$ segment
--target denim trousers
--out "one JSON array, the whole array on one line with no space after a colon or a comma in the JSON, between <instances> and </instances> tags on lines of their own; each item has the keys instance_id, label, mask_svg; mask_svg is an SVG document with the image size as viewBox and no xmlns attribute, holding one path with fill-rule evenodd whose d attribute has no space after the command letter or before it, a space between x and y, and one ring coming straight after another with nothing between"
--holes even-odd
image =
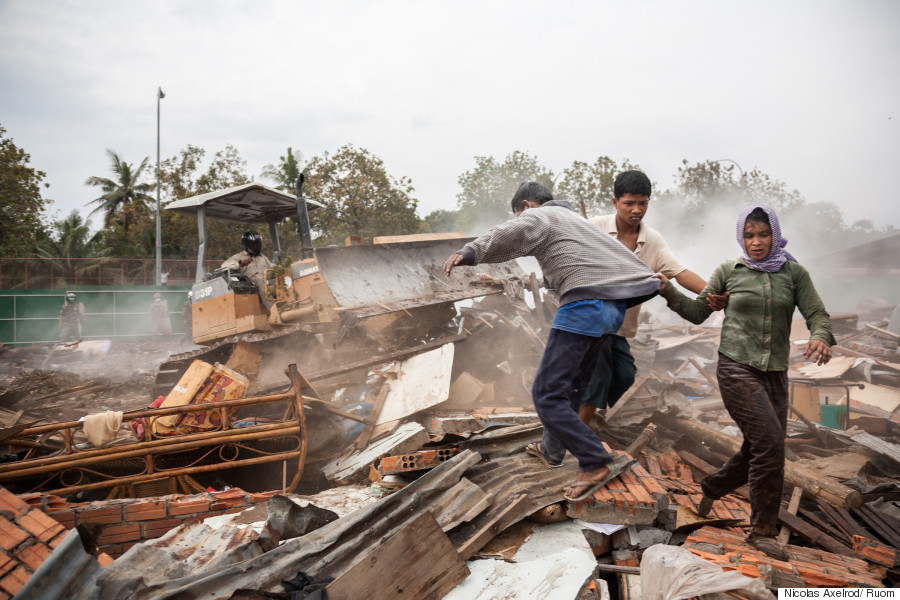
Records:
<instances>
[{"instance_id":1,"label":"denim trousers","mask_svg":"<svg viewBox=\"0 0 900 600\"><path fill-rule=\"evenodd\" d=\"M578 411L587 384L596 368L599 357L603 354L611 340L611 336L592 337L551 328L532 390L535 408L544 428L541 446L544 456L551 462L557 463L562 461L567 450L578 459L580 472L595 471L612 460L596 434L579 419Z\"/></svg>"}]
</instances>

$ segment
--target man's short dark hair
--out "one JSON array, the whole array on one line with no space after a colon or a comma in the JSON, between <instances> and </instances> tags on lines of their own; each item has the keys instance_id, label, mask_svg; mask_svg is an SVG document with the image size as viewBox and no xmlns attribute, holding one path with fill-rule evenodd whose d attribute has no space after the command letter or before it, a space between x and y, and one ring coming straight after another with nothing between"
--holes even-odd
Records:
<instances>
[{"instance_id":1,"label":"man's short dark hair","mask_svg":"<svg viewBox=\"0 0 900 600\"><path fill-rule=\"evenodd\" d=\"M651 197L652 185L649 179L643 172L635 170L631 170L620 173L616 178L614 182L614 197L618 199L626 194L630 194L636 196L644 196Z\"/></svg>"},{"instance_id":2,"label":"man's short dark hair","mask_svg":"<svg viewBox=\"0 0 900 600\"><path fill-rule=\"evenodd\" d=\"M553 200L552 194L544 185L534 182L527 182L520 184L511 201L511 206L514 213L521 212L524 208L524 201L529 200L542 205L547 202Z\"/></svg>"}]
</instances>

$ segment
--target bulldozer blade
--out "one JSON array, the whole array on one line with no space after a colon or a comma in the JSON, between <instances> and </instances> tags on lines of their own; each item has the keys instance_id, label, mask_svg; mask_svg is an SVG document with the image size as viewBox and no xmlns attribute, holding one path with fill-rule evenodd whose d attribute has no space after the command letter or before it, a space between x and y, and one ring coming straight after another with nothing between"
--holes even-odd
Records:
<instances>
[{"instance_id":1,"label":"bulldozer blade","mask_svg":"<svg viewBox=\"0 0 900 600\"><path fill-rule=\"evenodd\" d=\"M523 278L527 276L516 261L494 264L484 264L473 267L455 267L449 277L444 274L443 265L447 258L474 237L457 239L321 248L316 250L319 267L338 304L362 317L455 301L503 292L498 286L491 287L480 281L482 274L494 280L516 277Z\"/></svg>"}]
</instances>

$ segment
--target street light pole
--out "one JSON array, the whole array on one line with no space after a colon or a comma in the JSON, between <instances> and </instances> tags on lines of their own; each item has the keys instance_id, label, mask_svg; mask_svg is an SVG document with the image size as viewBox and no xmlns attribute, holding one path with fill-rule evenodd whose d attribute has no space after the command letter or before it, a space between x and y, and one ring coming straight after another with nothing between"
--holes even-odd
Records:
<instances>
[{"instance_id":1,"label":"street light pole","mask_svg":"<svg viewBox=\"0 0 900 600\"><path fill-rule=\"evenodd\" d=\"M155 267L156 277L156 287L161 285L161 207L160 198L160 101L166 96L160 86L158 88L157 101L157 158L156 173L157 177L156 198L156 263Z\"/></svg>"}]
</instances>

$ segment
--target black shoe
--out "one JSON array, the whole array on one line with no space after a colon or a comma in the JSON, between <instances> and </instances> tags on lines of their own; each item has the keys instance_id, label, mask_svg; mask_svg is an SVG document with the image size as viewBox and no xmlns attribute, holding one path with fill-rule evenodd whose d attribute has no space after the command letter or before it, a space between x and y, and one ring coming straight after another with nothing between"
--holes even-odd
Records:
<instances>
[{"instance_id":1,"label":"black shoe","mask_svg":"<svg viewBox=\"0 0 900 600\"><path fill-rule=\"evenodd\" d=\"M789 557L787 552L783 545L778 542L774 537L770 537L754 535L750 535L746 540L750 545L766 554L768 556L776 560L787 561Z\"/></svg>"},{"instance_id":2,"label":"black shoe","mask_svg":"<svg viewBox=\"0 0 900 600\"><path fill-rule=\"evenodd\" d=\"M710 513L714 500L704 495L699 503L697 507L696 512L700 517L706 517Z\"/></svg>"}]
</instances>

